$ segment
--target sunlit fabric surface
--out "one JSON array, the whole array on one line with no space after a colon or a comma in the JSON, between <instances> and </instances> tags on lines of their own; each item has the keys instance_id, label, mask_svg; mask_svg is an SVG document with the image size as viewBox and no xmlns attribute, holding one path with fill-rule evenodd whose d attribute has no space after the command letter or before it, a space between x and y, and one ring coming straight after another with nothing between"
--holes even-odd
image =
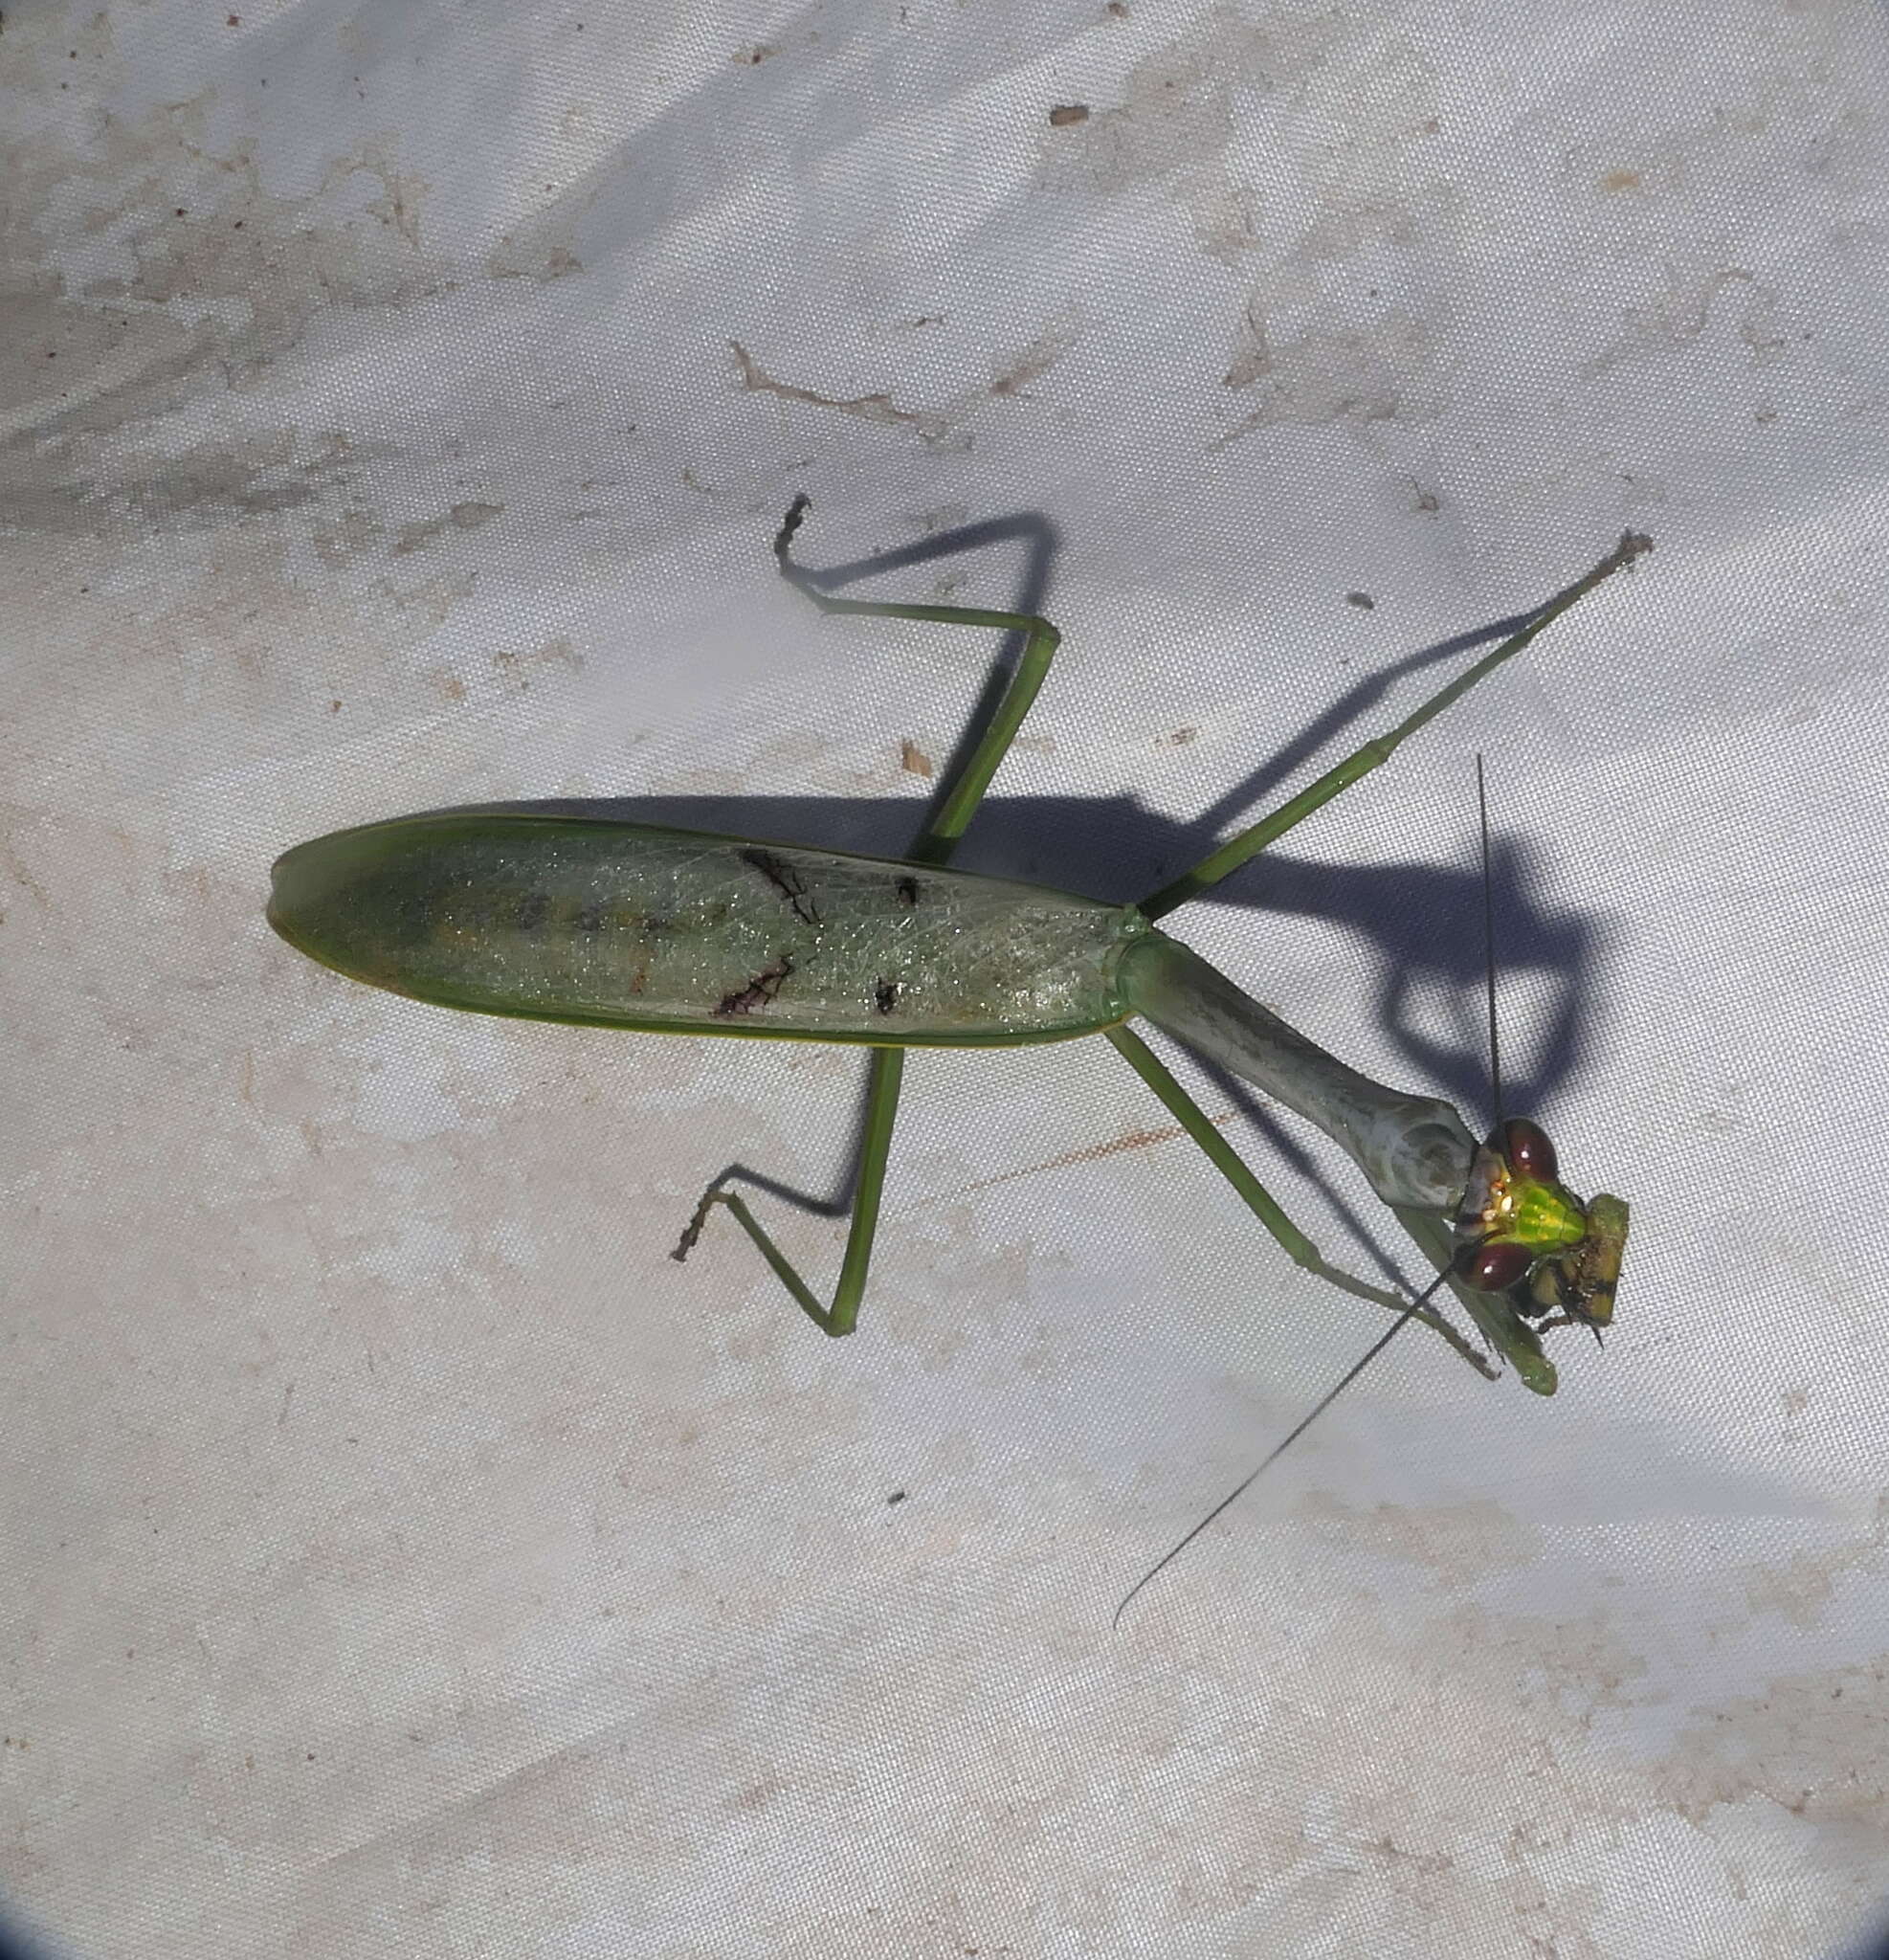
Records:
<instances>
[{"instance_id":1,"label":"sunlit fabric surface","mask_svg":"<svg viewBox=\"0 0 1889 1960\"><path fill-rule=\"evenodd\" d=\"M0 1912L74 1956L885 1956L1850 1959L1888 1907L1889 1646L1882 1214L1889 101L1880 10L1845 4L864 6L23 5L0 21L4 424L0 469ZM296 842L412 810L608 797L649 821L870 854L904 850L1006 649L997 634L821 617L777 578L769 540L803 489L807 565L879 568L835 591L1048 612L1066 642L959 862L1125 905L1388 724L1634 529L1656 546L1376 772L1167 928L1346 1062L1489 1125L1473 757L1489 768L1507 1109L1545 1125L1571 1183L1634 1208L1613 1327L1550 1337L1562 1388L1544 1401L1412 1330L1110 1630L1119 1597L1342 1373L1384 1318L1291 1265L1104 1041L912 1057L860 1330L826 1342L720 1213L684 1266L667 1258L704 1186L729 1166L815 1285L832 1285L862 1057L833 1046L697 1040L456 1013L365 988L300 957L264 924L271 862ZM1412 1270L1402 1234L1322 1138L1158 1044L1325 1255L1379 1285Z\"/></svg>"}]
</instances>

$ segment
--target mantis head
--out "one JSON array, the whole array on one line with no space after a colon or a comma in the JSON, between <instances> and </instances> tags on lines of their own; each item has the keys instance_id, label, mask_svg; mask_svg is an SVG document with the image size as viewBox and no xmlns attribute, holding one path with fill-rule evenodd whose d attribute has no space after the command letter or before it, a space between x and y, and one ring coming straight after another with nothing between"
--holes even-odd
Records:
<instances>
[{"instance_id":1,"label":"mantis head","mask_svg":"<svg viewBox=\"0 0 1889 1960\"><path fill-rule=\"evenodd\" d=\"M1558 1314L1545 1325L1582 1324L1597 1330L1611 1323L1629 1221L1627 1203L1604 1192L1584 1203L1560 1181L1555 1147L1541 1127L1522 1119L1500 1124L1477 1152L1455 1228L1458 1275L1467 1284L1484 1292L1504 1295L1515 1311L1532 1321Z\"/></svg>"}]
</instances>

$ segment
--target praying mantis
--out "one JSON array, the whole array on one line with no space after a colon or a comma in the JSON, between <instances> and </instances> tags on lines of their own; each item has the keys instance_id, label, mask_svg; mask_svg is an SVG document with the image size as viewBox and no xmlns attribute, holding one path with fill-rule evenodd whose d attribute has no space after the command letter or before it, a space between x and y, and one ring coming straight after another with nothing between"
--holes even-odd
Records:
<instances>
[{"instance_id":1,"label":"praying mantis","mask_svg":"<svg viewBox=\"0 0 1889 1960\"><path fill-rule=\"evenodd\" d=\"M1500 1118L1480 1145L1449 1102L1372 1083L1290 1027L1157 925L1348 789L1605 580L1652 546L1636 533L1404 719L1158 891L1128 907L952 868L949 861L1046 678L1061 635L1043 615L981 608L838 598L821 590L791 555L809 500L792 502L772 547L781 572L826 613L1012 631L1023 638L1007 688L904 859L887 859L579 814L487 808L408 815L341 831L291 848L274 865L268 923L301 953L360 982L454 1009L636 1031L860 1044L871 1052L864 1126L849 1228L833 1294L824 1303L738 1192L711 1183L674 1253L686 1258L716 1210L725 1208L811 1322L831 1337L853 1332L864 1298L907 1049L1004 1047L1101 1035L1118 1050L1292 1260L1351 1295L1421 1322L1486 1374L1489 1359L1428 1301L1445 1284L1526 1388L1552 1394L1557 1375L1540 1339L1549 1326L1610 1323L1628 1226L1628 1206L1607 1193L1583 1201L1562 1183L1552 1145L1533 1123ZM1138 1016L1224 1066L1317 1125L1350 1156L1438 1276L1423 1292L1401 1296L1328 1263L1130 1024Z\"/></svg>"}]
</instances>

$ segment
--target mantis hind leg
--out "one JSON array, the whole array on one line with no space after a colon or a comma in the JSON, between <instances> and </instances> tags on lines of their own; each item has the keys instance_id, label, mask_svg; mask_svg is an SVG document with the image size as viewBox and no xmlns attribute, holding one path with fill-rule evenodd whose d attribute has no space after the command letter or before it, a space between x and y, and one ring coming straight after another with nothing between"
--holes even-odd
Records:
<instances>
[{"instance_id":1,"label":"mantis hind leg","mask_svg":"<svg viewBox=\"0 0 1889 1960\"><path fill-rule=\"evenodd\" d=\"M826 1307L781 1251L742 1196L725 1189L725 1175L705 1191L672 1256L680 1263L694 1247L713 1208L724 1207L746 1233L799 1306L827 1334L837 1338L854 1330L864 1291L880 1204L885 1169L900 1086L904 1051L881 1048L874 1053L846 1248L832 1303Z\"/></svg>"},{"instance_id":2,"label":"mantis hind leg","mask_svg":"<svg viewBox=\"0 0 1889 1960\"><path fill-rule=\"evenodd\" d=\"M791 544L810 505L804 494L792 502L772 546L783 575L825 612L964 625L1021 633L1025 637L1014 669L981 736L943 788L909 855L914 861L942 864L952 855L1039 690L1061 636L1042 615L995 610L834 598L819 589L791 557ZM837 1338L854 1330L866 1285L902 1075L903 1050L877 1049L872 1060L847 1241L832 1303L824 1306L739 1194L726 1189L726 1171L704 1192L673 1255L680 1262L696 1244L713 1209L725 1208L749 1236L794 1301L823 1332Z\"/></svg>"}]
</instances>

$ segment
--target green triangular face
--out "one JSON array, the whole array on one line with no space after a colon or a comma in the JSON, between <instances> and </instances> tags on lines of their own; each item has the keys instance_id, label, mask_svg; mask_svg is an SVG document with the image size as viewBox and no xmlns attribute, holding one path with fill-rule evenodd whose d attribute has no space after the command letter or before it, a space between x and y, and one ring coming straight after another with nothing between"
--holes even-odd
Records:
<instances>
[{"instance_id":1,"label":"green triangular face","mask_svg":"<svg viewBox=\"0 0 1889 1960\"><path fill-rule=\"evenodd\" d=\"M1629 1223L1627 1203L1603 1192L1585 1204L1553 1175L1529 1174L1518 1169L1500 1146L1500 1133L1478 1149L1456 1225L1458 1243L1466 1249L1514 1246L1532 1258L1516 1282L1502 1288L1517 1311L1533 1318L1557 1312L1571 1321L1600 1326L1611 1323Z\"/></svg>"}]
</instances>

